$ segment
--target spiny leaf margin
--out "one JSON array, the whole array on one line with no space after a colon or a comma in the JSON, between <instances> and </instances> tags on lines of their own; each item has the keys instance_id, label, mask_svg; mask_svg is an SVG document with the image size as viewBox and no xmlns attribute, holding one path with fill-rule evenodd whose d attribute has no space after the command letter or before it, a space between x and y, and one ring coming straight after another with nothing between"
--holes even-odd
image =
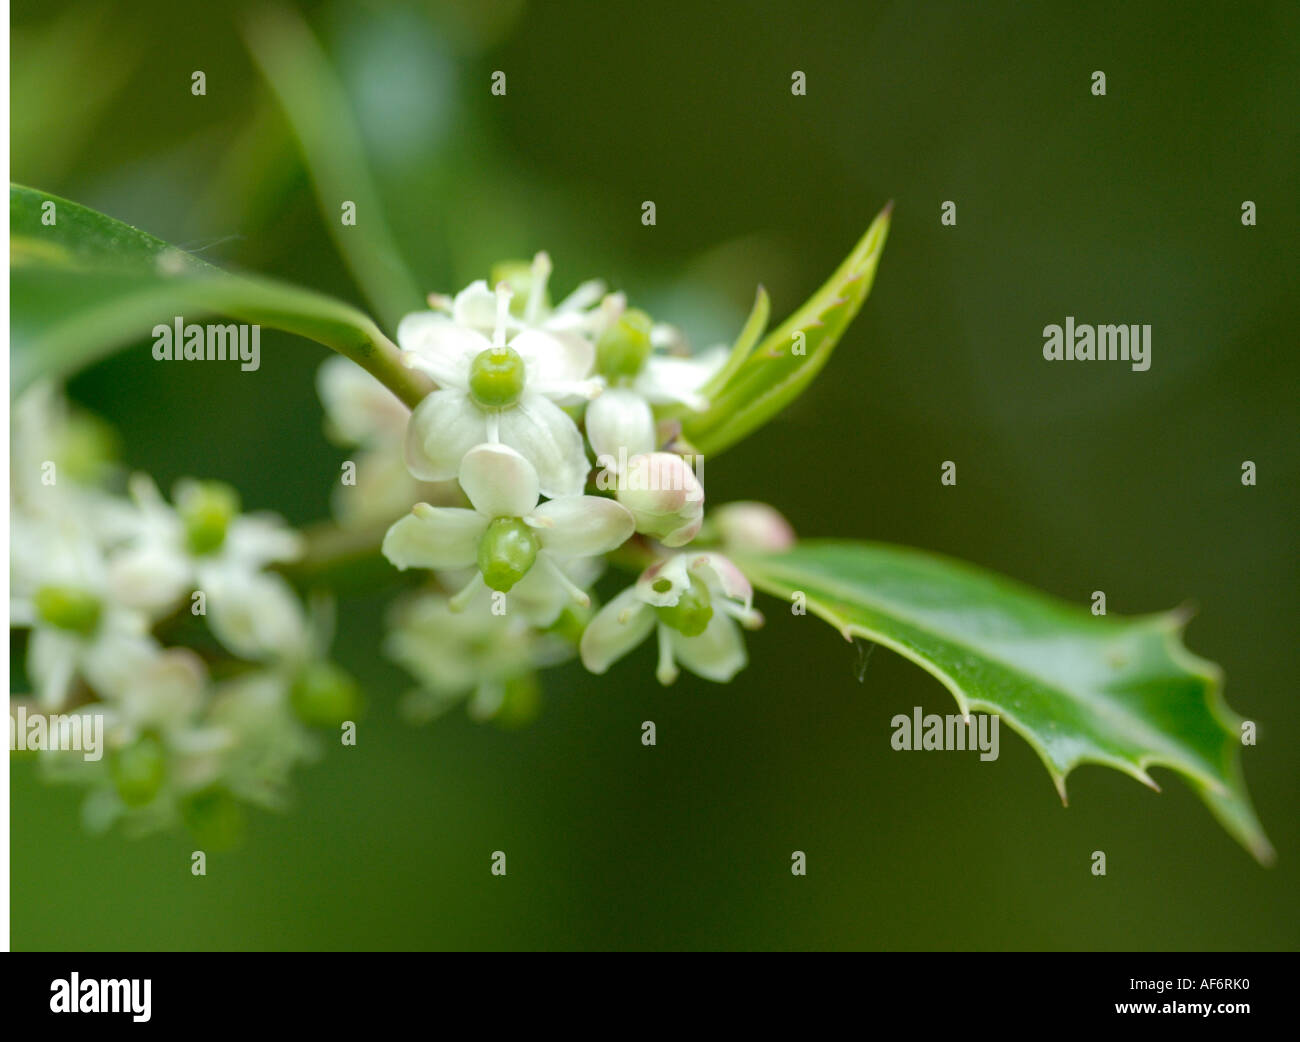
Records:
<instances>
[{"instance_id":1,"label":"spiny leaf margin","mask_svg":"<svg viewBox=\"0 0 1300 1042\"><path fill-rule=\"evenodd\" d=\"M808 609L838 629L848 640L858 636L885 645L925 669L951 691L964 716L976 709L997 714L1038 752L1064 801L1067 774L1081 763L1096 763L1122 771L1158 790L1146 768L1164 766L1184 776L1227 831L1264 865L1275 856L1251 805L1240 766L1239 718L1225 705L1220 667L1191 653L1182 642L1187 613L1176 611L1136 617L1092 616L1088 611L966 563L909 548L879 543L811 540L779 555L732 555L758 589L788 601L797 590L806 594ZM1098 737L1068 730L1081 712L1111 731ZM1048 679L1004 658L1015 651L1032 659ZM1029 698L1049 704L1035 720ZM987 676L980 677L977 658L983 658ZM1090 682L1096 690L1071 691Z\"/></svg>"}]
</instances>

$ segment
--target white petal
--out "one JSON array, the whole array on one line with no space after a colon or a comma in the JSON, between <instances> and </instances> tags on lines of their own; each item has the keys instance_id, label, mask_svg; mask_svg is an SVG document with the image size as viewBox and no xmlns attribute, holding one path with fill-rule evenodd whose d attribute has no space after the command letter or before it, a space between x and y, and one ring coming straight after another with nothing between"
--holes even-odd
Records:
<instances>
[{"instance_id":1,"label":"white petal","mask_svg":"<svg viewBox=\"0 0 1300 1042\"><path fill-rule=\"evenodd\" d=\"M252 570L259 570L271 563L294 561L301 556L304 548L302 536L274 514L252 514L238 517L231 524L221 552L222 556Z\"/></svg>"},{"instance_id":2,"label":"white petal","mask_svg":"<svg viewBox=\"0 0 1300 1042\"><path fill-rule=\"evenodd\" d=\"M539 496L538 477L535 468L521 455L507 445L483 443L466 452L459 471L460 484L476 510L486 518L517 518L527 516L537 504Z\"/></svg>"},{"instance_id":3,"label":"white petal","mask_svg":"<svg viewBox=\"0 0 1300 1042\"><path fill-rule=\"evenodd\" d=\"M646 603L655 606L672 606L677 604L681 595L690 585L687 555L677 554L644 570L638 578L635 587L639 597Z\"/></svg>"},{"instance_id":4,"label":"white petal","mask_svg":"<svg viewBox=\"0 0 1300 1042\"><path fill-rule=\"evenodd\" d=\"M565 607L573 602L570 591L549 568L535 564L523 578L513 586L506 596L506 610L508 615L516 615L532 625L544 628L553 624L559 617Z\"/></svg>"},{"instance_id":5,"label":"white petal","mask_svg":"<svg viewBox=\"0 0 1300 1042\"><path fill-rule=\"evenodd\" d=\"M162 613L175 606L181 598L194 584L193 572L188 558L174 547L152 544L122 550L111 558L108 565L107 582L111 596L122 605L151 613Z\"/></svg>"},{"instance_id":6,"label":"white petal","mask_svg":"<svg viewBox=\"0 0 1300 1042\"><path fill-rule=\"evenodd\" d=\"M652 453L655 447L655 425L650 407L644 398L635 392L624 388L610 388L588 405L585 416L587 436L600 464L602 455L613 462L604 464L618 470L629 459L638 455Z\"/></svg>"},{"instance_id":7,"label":"white petal","mask_svg":"<svg viewBox=\"0 0 1300 1042\"><path fill-rule=\"evenodd\" d=\"M595 358L595 348L591 342L578 334L567 332L546 332L536 329L526 329L509 341L509 346L517 352L525 364L528 384L531 389L546 393L548 387L560 388L584 380L590 374Z\"/></svg>"},{"instance_id":8,"label":"white petal","mask_svg":"<svg viewBox=\"0 0 1300 1042\"><path fill-rule=\"evenodd\" d=\"M596 496L582 495L554 499L539 506L530 517L544 550L560 557L589 557L605 553L621 545L634 533L635 522L630 512L614 500Z\"/></svg>"},{"instance_id":9,"label":"white petal","mask_svg":"<svg viewBox=\"0 0 1300 1042\"><path fill-rule=\"evenodd\" d=\"M654 627L656 620L654 611L639 598L634 588L629 588L619 594L599 611L586 627L580 642L580 655L585 668L594 673L604 673L614 661L620 658L645 639Z\"/></svg>"},{"instance_id":10,"label":"white petal","mask_svg":"<svg viewBox=\"0 0 1300 1042\"><path fill-rule=\"evenodd\" d=\"M426 373L436 382L445 387L467 388L470 364L477 353L490 348L491 343L483 334L452 321L434 312L417 312L402 318L397 330L397 340L407 354L403 357L407 364Z\"/></svg>"},{"instance_id":11,"label":"white petal","mask_svg":"<svg viewBox=\"0 0 1300 1042\"><path fill-rule=\"evenodd\" d=\"M581 494L589 469L581 436L573 420L555 404L538 395L525 393L516 406L500 413L499 440L513 448L533 464L538 474L541 492L549 498Z\"/></svg>"},{"instance_id":12,"label":"white petal","mask_svg":"<svg viewBox=\"0 0 1300 1042\"><path fill-rule=\"evenodd\" d=\"M703 580L713 593L721 592L724 596L739 602L748 610L752 607L753 590L751 584L741 570L724 555L716 553L690 554L690 570L696 574Z\"/></svg>"},{"instance_id":13,"label":"white petal","mask_svg":"<svg viewBox=\"0 0 1300 1042\"><path fill-rule=\"evenodd\" d=\"M451 388L433 392L424 398L412 413L406 432L405 448L407 467L415 478L427 481L438 481L456 478L463 456L470 448L486 440L487 427L484 415L470 400L466 393Z\"/></svg>"},{"instance_id":14,"label":"white petal","mask_svg":"<svg viewBox=\"0 0 1300 1042\"><path fill-rule=\"evenodd\" d=\"M747 653L740 628L730 617L715 609L714 615L703 633L695 637L687 637L676 631L671 631L670 638L675 659L683 666L700 677L720 683L729 681L747 664Z\"/></svg>"},{"instance_id":15,"label":"white petal","mask_svg":"<svg viewBox=\"0 0 1300 1042\"><path fill-rule=\"evenodd\" d=\"M166 727L178 725L201 708L207 675L203 662L195 653L183 648L172 648L160 653L122 694L121 701L124 717L137 727L159 726Z\"/></svg>"},{"instance_id":16,"label":"white petal","mask_svg":"<svg viewBox=\"0 0 1300 1042\"><path fill-rule=\"evenodd\" d=\"M555 306L552 316L569 312L580 312L588 310L598 304L606 292L606 285L602 280L592 279L579 284L572 292Z\"/></svg>"},{"instance_id":17,"label":"white petal","mask_svg":"<svg viewBox=\"0 0 1300 1042\"><path fill-rule=\"evenodd\" d=\"M253 660L276 657L297 657L305 651L308 641L306 621L299 603L285 580L270 574L228 572L204 578L208 596L208 624L216 638L230 651L239 657Z\"/></svg>"},{"instance_id":18,"label":"white petal","mask_svg":"<svg viewBox=\"0 0 1300 1042\"><path fill-rule=\"evenodd\" d=\"M384 437L401 431L409 415L401 401L378 380L349 359L338 355L325 360L317 371L316 380L317 392L325 408L331 437L346 444L356 444Z\"/></svg>"},{"instance_id":19,"label":"white petal","mask_svg":"<svg viewBox=\"0 0 1300 1042\"><path fill-rule=\"evenodd\" d=\"M103 697L120 699L128 689L141 683L141 679L155 664L162 649L153 638L134 629L134 623L140 620L132 613L110 613L97 636L85 649L81 665L86 681Z\"/></svg>"},{"instance_id":20,"label":"white petal","mask_svg":"<svg viewBox=\"0 0 1300 1042\"><path fill-rule=\"evenodd\" d=\"M715 348L695 356L686 357L652 354L636 382L636 388L653 404L684 403L696 409L704 407L705 401L699 393L700 389L725 362L728 352L723 348Z\"/></svg>"},{"instance_id":21,"label":"white petal","mask_svg":"<svg viewBox=\"0 0 1300 1042\"><path fill-rule=\"evenodd\" d=\"M478 542L488 523L487 519L474 511L457 508L434 508L420 503L413 513L399 520L388 529L382 544L382 553L399 571L410 567L431 568L456 568L475 563Z\"/></svg>"},{"instance_id":22,"label":"white petal","mask_svg":"<svg viewBox=\"0 0 1300 1042\"><path fill-rule=\"evenodd\" d=\"M29 640L27 667L38 701L45 710L61 709L68 699L81 647L74 636L46 627L38 627Z\"/></svg>"},{"instance_id":23,"label":"white petal","mask_svg":"<svg viewBox=\"0 0 1300 1042\"><path fill-rule=\"evenodd\" d=\"M489 288L485 280L476 280L456 295L452 307L452 318L457 323L477 330L489 332L494 329L496 318L497 306L495 293Z\"/></svg>"}]
</instances>

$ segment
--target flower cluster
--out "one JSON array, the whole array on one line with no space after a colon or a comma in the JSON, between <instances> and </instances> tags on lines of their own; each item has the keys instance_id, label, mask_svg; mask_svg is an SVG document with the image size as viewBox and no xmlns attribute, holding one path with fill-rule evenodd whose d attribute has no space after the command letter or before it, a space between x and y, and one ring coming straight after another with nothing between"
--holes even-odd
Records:
<instances>
[{"instance_id":1,"label":"flower cluster","mask_svg":"<svg viewBox=\"0 0 1300 1042\"><path fill-rule=\"evenodd\" d=\"M408 588L388 610L383 650L416 679L400 706L409 720L427 720L462 700L473 717L504 723L528 720L540 700L537 671L576 658L598 674L656 633L659 681L669 684L685 669L709 681L728 682L748 661L742 629L761 625L748 580L725 553L785 548L794 538L783 517L760 503L735 503L705 514L702 461L681 435L683 417L708 406L709 387L728 357L724 348L691 355L681 335L592 281L553 306L549 298L550 260L542 253L406 317L396 331L404 361L437 385L410 413L386 387L346 359L330 360L317 375L330 438L351 451L331 504L337 523L321 538L296 532L276 516L244 513L235 489L214 481L179 480L168 499L146 473L125 474L113 461L112 434L102 423L74 410L49 385L34 386L15 402L12 444L11 619L23 665L14 705L49 728L100 734L98 749L35 741L43 771L89 790L83 811L88 826L142 832L184 822L206 847L232 842L246 803L274 807L285 802L291 769L321 750L315 727L354 731L359 685L326 655L333 628L332 600L314 593L306 604L288 578L306 555L313 562L380 550ZM598 606L594 586L610 565L630 573L631 584Z\"/></svg>"},{"instance_id":2,"label":"flower cluster","mask_svg":"<svg viewBox=\"0 0 1300 1042\"><path fill-rule=\"evenodd\" d=\"M707 386L728 358L725 347L690 355L681 336L593 280L552 306L549 294L551 259L540 252L530 264L509 264L453 296L431 295L430 309L404 317L396 334L407 365L426 374L437 385L411 413L404 432L404 458L412 481L459 485L462 503L420 502L388 528L381 550L394 567L428 572L429 586L420 599L396 612L387 649L422 682L411 704L432 707L471 693L475 716L504 703L509 683L556 659L554 635L566 635L588 669L599 674L654 632L658 633L658 679L670 684L681 666L707 680L728 682L748 661L740 628L760 626L749 582L718 549L782 548L793 538L782 517L761 504L737 504L705 522L701 459L680 436L681 416L708 406ZM634 584L593 613L591 590L607 559L641 569Z\"/></svg>"},{"instance_id":3,"label":"flower cluster","mask_svg":"<svg viewBox=\"0 0 1300 1042\"><path fill-rule=\"evenodd\" d=\"M182 480L169 504L147 475L131 475L125 496L112 491L116 478L101 425L71 410L51 388L38 385L15 402L12 448L11 625L24 631L30 700L19 698L25 717L42 721L39 742L22 735L25 747L36 746L46 771L89 788L83 814L89 826L103 829L118 821L137 833L184 820L202 842L220 846L238 830L241 801L277 807L285 799L289 770L316 750L307 725L336 725L356 709L356 684L322 655L328 626L319 610L312 620L288 582L272 568L299 557L302 539L276 517L242 514L235 490L217 483ZM52 732L77 717L77 733L101 736L100 748L59 749Z\"/></svg>"}]
</instances>

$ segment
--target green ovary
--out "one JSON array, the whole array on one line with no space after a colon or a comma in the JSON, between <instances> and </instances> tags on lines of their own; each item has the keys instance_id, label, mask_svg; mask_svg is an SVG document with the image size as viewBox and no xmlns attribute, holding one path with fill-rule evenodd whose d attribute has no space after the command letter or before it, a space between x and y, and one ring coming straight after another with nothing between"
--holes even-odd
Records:
<instances>
[{"instance_id":1,"label":"green ovary","mask_svg":"<svg viewBox=\"0 0 1300 1042\"><path fill-rule=\"evenodd\" d=\"M487 586L494 590L506 592L525 576L534 564L539 548L538 538L523 521L517 518L495 518L481 537L478 547L478 565Z\"/></svg>"}]
</instances>

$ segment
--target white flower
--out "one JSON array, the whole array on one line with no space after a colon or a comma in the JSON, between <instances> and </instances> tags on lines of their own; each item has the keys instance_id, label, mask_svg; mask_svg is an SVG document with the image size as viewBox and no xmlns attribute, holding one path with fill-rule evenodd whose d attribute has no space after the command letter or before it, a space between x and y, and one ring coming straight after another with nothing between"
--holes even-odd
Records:
<instances>
[{"instance_id":1,"label":"white flower","mask_svg":"<svg viewBox=\"0 0 1300 1042\"><path fill-rule=\"evenodd\" d=\"M565 573L563 562L599 555L617 547L633 534L634 522L630 513L615 501L597 496L572 495L539 504L539 477L530 463L519 453L504 445L483 443L465 452L458 478L474 509L438 508L422 503L387 531L382 552L397 568L455 569L477 564L478 570L470 582L452 601L453 608L461 608L485 586L505 593L536 572L526 591L529 599L554 602L557 617L566 597L580 604L589 604L589 598Z\"/></svg>"},{"instance_id":2,"label":"white flower","mask_svg":"<svg viewBox=\"0 0 1300 1042\"><path fill-rule=\"evenodd\" d=\"M38 701L47 709L64 707L79 677L102 697L114 698L120 695L158 655L161 649L148 632L147 617L115 601L108 586L101 552L78 517L31 519L16 513L11 520L11 625L32 627L28 650L28 669Z\"/></svg>"},{"instance_id":3,"label":"white flower","mask_svg":"<svg viewBox=\"0 0 1300 1042\"><path fill-rule=\"evenodd\" d=\"M393 629L384 642L385 652L418 679L421 688L407 695L402 704L403 715L417 722L427 722L460 699L470 696L469 714L479 720L494 715L537 668L556 664L573 654L561 638L540 633L515 611L503 616L482 612L454 612L445 596L425 595L402 605L393 615Z\"/></svg>"},{"instance_id":4,"label":"white flower","mask_svg":"<svg viewBox=\"0 0 1300 1042\"><path fill-rule=\"evenodd\" d=\"M232 794L271 809L283 809L288 799L290 770L300 761L315 759L319 754L319 744L294 715L289 698L290 682L285 670L269 669L238 676L222 684L215 693L208 717L210 725L227 733L231 739L220 755L220 781Z\"/></svg>"},{"instance_id":5,"label":"white flower","mask_svg":"<svg viewBox=\"0 0 1300 1042\"><path fill-rule=\"evenodd\" d=\"M263 661L273 659L300 660L310 652L311 637L301 605L288 582L281 575L228 568L207 570L204 574L204 590L207 594L207 622L213 634L228 651L245 660Z\"/></svg>"},{"instance_id":6,"label":"white flower","mask_svg":"<svg viewBox=\"0 0 1300 1042\"><path fill-rule=\"evenodd\" d=\"M592 673L602 673L657 629L659 658L656 676L662 684L672 683L678 675L677 662L700 677L717 682L728 682L747 662L746 649L737 622L751 629L761 624L761 617L752 607L752 588L743 574L725 557L712 553L682 553L660 562L644 571L634 586L623 591L598 612L585 629L579 646L583 663Z\"/></svg>"},{"instance_id":7,"label":"white flower","mask_svg":"<svg viewBox=\"0 0 1300 1042\"><path fill-rule=\"evenodd\" d=\"M49 517L75 512L94 517L97 538L102 542L114 536L127 508L95 485L112 474L112 430L98 418L73 408L51 383L42 380L23 392L13 403L10 454L10 482L13 508L32 515Z\"/></svg>"},{"instance_id":8,"label":"white flower","mask_svg":"<svg viewBox=\"0 0 1300 1042\"><path fill-rule=\"evenodd\" d=\"M113 705L94 704L89 708L105 712L106 740L115 752L136 749L153 745L159 750L154 756L165 756L165 770L160 763L153 793L148 785L141 787L138 769L132 772L133 788L117 795L133 807L155 800L165 783L180 791L196 789L215 781L220 771L221 756L233 743L234 737L223 729L206 723L201 716L208 702L209 677L206 668L196 654L185 648L173 648L164 651L146 668L138 674Z\"/></svg>"},{"instance_id":9,"label":"white flower","mask_svg":"<svg viewBox=\"0 0 1300 1042\"><path fill-rule=\"evenodd\" d=\"M601 329L597 341L598 368L613 386L625 386L651 405L683 404L696 411L708 408L708 401L702 392L706 384L724 366L730 351L721 345L690 355L684 340L673 326L653 325L645 312L627 308L625 295L618 293L606 297L601 307Z\"/></svg>"},{"instance_id":10,"label":"white flower","mask_svg":"<svg viewBox=\"0 0 1300 1042\"><path fill-rule=\"evenodd\" d=\"M204 663L194 652L184 648L171 648L161 652L149 666L117 700L119 720L127 736L134 738L144 731L151 730L167 733L189 724L203 706L208 678Z\"/></svg>"},{"instance_id":11,"label":"white flower","mask_svg":"<svg viewBox=\"0 0 1300 1042\"><path fill-rule=\"evenodd\" d=\"M243 657L262 658L276 653L297 654L301 648L305 632L300 606L282 578L261 573L267 565L296 559L301 554L301 537L272 516L239 515L237 496L222 485L184 481L177 483L176 509L168 505L149 476L134 474L129 488L139 510L133 538L109 559L108 583L120 601L158 617L173 609L186 592L199 588L206 596L209 625L230 651Z\"/></svg>"},{"instance_id":12,"label":"white flower","mask_svg":"<svg viewBox=\"0 0 1300 1042\"><path fill-rule=\"evenodd\" d=\"M477 328L429 311L404 317L396 333L407 364L428 374L440 387L416 406L407 429L406 456L410 472L422 480L435 481L456 477L463 456L475 445L487 442L507 445L526 458L538 472L541 492L551 498L581 493L589 467L578 427L559 405L577 403L600 394L601 382L590 378L595 349L589 340L575 331L526 327L510 336L509 289L503 282L495 292L496 318L491 341ZM461 311L476 322L487 284L477 283L458 297L453 316Z\"/></svg>"},{"instance_id":13,"label":"white flower","mask_svg":"<svg viewBox=\"0 0 1300 1042\"><path fill-rule=\"evenodd\" d=\"M410 412L383 384L350 360L336 355L326 360L317 371L317 390L325 409L327 435L335 442L355 449L349 462L355 467L351 481L336 482L331 497L331 512L341 525L352 528L391 523L418 501L449 505L460 500L454 481L433 483L419 482L407 469L403 456L403 445Z\"/></svg>"},{"instance_id":14,"label":"white flower","mask_svg":"<svg viewBox=\"0 0 1300 1042\"><path fill-rule=\"evenodd\" d=\"M500 275L494 268L493 283L505 282L512 293L512 303L506 318L507 330L534 328L549 332L590 333L604 321L597 307L605 295L605 284L599 280L589 280L579 285L569 296L553 307L547 304L547 290L552 267L549 255L541 250L526 269L522 264L502 264ZM495 296L483 280L478 280L452 298L434 294L429 299L431 306L447 313L455 323L491 336L495 330L497 315Z\"/></svg>"}]
</instances>

